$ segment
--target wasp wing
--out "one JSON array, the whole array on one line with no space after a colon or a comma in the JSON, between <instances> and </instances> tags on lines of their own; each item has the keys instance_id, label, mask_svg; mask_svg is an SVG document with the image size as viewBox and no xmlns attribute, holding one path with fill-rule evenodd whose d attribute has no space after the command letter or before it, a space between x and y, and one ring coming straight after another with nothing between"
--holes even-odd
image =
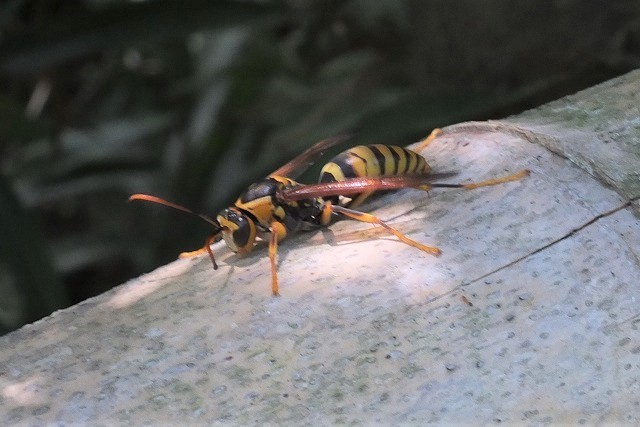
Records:
<instances>
[{"instance_id":1,"label":"wasp wing","mask_svg":"<svg viewBox=\"0 0 640 427\"><path fill-rule=\"evenodd\" d=\"M291 178L295 178L314 163L315 159L323 154L326 150L343 142L353 135L350 133L345 133L322 140L311 147L269 175L270 176L282 176Z\"/></svg>"},{"instance_id":2,"label":"wasp wing","mask_svg":"<svg viewBox=\"0 0 640 427\"><path fill-rule=\"evenodd\" d=\"M433 183L433 179L444 178L454 175L450 173L443 173L441 174L419 175L387 176L379 177L361 177L351 178L344 181L319 183L288 188L280 192L278 196L281 200L287 202L313 198L318 197L345 196L369 192L401 189L404 188L415 188L424 190L428 190L435 187L445 187L458 188L463 186L460 184L453 184Z\"/></svg>"}]
</instances>

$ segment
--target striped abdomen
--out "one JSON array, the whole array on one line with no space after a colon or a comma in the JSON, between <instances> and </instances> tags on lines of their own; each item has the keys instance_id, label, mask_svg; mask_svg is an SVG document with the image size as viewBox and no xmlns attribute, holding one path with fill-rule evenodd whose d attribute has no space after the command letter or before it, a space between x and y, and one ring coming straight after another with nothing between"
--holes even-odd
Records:
<instances>
[{"instance_id":1,"label":"striped abdomen","mask_svg":"<svg viewBox=\"0 0 640 427\"><path fill-rule=\"evenodd\" d=\"M365 146L356 146L336 156L322 168L319 182L337 182L344 181L350 178L359 177L397 176L404 175L427 175L431 169L425 159L416 152L397 146L377 144ZM366 192L353 198L349 205L356 206L362 203L372 192Z\"/></svg>"}]
</instances>

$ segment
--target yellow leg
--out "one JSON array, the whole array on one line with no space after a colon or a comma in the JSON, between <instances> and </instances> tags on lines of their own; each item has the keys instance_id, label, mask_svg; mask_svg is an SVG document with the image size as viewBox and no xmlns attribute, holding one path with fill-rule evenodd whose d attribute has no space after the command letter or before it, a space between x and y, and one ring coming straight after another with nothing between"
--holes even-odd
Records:
<instances>
[{"instance_id":1,"label":"yellow leg","mask_svg":"<svg viewBox=\"0 0 640 427\"><path fill-rule=\"evenodd\" d=\"M213 235L206 239L205 244L202 248L192 251L187 252L183 252L179 254L179 258L183 259L184 258L188 258L200 255L206 253L208 253L212 262L214 270L218 270L218 266L215 260L214 255L210 247L217 239L218 235Z\"/></svg>"},{"instance_id":2,"label":"yellow leg","mask_svg":"<svg viewBox=\"0 0 640 427\"><path fill-rule=\"evenodd\" d=\"M526 177L530 174L530 171L525 169L518 172L514 174L499 178L495 178L475 183L461 184L462 187L468 189L473 189L481 187L496 185L508 182L515 181L522 179Z\"/></svg>"},{"instance_id":3,"label":"yellow leg","mask_svg":"<svg viewBox=\"0 0 640 427\"><path fill-rule=\"evenodd\" d=\"M442 130L438 128L436 128L431 132L429 136L428 136L420 142L420 145L414 150L413 151L419 152L426 148L431 142L441 134Z\"/></svg>"},{"instance_id":4,"label":"yellow leg","mask_svg":"<svg viewBox=\"0 0 640 427\"><path fill-rule=\"evenodd\" d=\"M437 256L441 254L440 248L424 245L411 239L388 225L378 218L370 214L357 211L339 206L328 204L324 209L341 214L355 220L363 222L377 224L381 226L391 233L395 235L398 239L407 244L423 251Z\"/></svg>"},{"instance_id":5,"label":"yellow leg","mask_svg":"<svg viewBox=\"0 0 640 427\"><path fill-rule=\"evenodd\" d=\"M203 247L193 251L186 251L179 254L179 258L188 258L201 255L207 253L207 251L205 247Z\"/></svg>"},{"instance_id":6,"label":"yellow leg","mask_svg":"<svg viewBox=\"0 0 640 427\"><path fill-rule=\"evenodd\" d=\"M275 221L270 224L269 255L271 265L272 279L272 290L273 296L279 296L279 291L277 277L277 257L278 241L282 239L286 236L286 229L284 225L279 222Z\"/></svg>"}]
</instances>

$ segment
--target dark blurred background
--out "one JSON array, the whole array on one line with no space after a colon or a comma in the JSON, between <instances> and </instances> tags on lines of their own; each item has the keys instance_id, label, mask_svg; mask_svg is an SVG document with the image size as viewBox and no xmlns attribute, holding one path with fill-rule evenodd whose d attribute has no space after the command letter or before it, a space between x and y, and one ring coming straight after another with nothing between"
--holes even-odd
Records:
<instances>
[{"instance_id":1,"label":"dark blurred background","mask_svg":"<svg viewBox=\"0 0 640 427\"><path fill-rule=\"evenodd\" d=\"M161 206L126 203L129 193L148 192L213 215L232 201L247 184L266 174L318 140L348 129L359 128L353 143L380 142L406 145L423 137L434 127L462 121L505 117L635 69L640 65L640 3L636 0L535 1L523 0L446 1L418 0L231 1L177 0L8 0L0 4L0 334L99 293L176 258L180 251L200 247L209 231L206 223Z\"/></svg>"}]
</instances>

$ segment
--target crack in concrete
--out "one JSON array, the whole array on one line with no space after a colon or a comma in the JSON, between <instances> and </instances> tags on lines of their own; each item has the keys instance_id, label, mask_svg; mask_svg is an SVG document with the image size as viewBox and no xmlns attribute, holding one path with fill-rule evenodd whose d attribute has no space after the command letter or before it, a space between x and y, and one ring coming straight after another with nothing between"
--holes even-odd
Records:
<instances>
[{"instance_id":1,"label":"crack in concrete","mask_svg":"<svg viewBox=\"0 0 640 427\"><path fill-rule=\"evenodd\" d=\"M631 253L632 253L636 263L640 268L640 255L637 251L636 248L629 243L624 235L621 236L622 240L623 241ZM639 197L629 200L628 204L633 208L634 204L635 204L640 201L640 197Z\"/></svg>"},{"instance_id":2,"label":"crack in concrete","mask_svg":"<svg viewBox=\"0 0 640 427\"><path fill-rule=\"evenodd\" d=\"M547 249L572 236L595 223L601 219L616 213L630 206L634 200L629 200L623 204L595 216L584 223L572 229L567 233L545 245L530 252L510 262L467 282L464 283L460 286L467 286L484 279L489 276L512 266L525 260L530 257L535 255ZM632 250L638 264L640 266L640 260L636 252Z\"/></svg>"}]
</instances>

